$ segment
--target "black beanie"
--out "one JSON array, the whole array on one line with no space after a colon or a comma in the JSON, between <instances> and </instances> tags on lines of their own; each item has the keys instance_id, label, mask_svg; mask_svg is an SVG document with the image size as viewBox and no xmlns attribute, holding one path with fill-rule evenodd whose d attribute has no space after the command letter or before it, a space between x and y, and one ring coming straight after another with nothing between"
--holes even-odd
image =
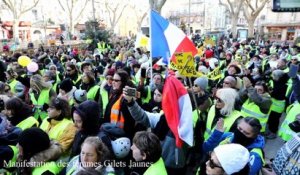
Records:
<instances>
[{"instance_id":1,"label":"black beanie","mask_svg":"<svg viewBox=\"0 0 300 175\"><path fill-rule=\"evenodd\" d=\"M67 93L71 91L73 87L73 84L72 79L71 81L68 77L67 79L65 79L60 83L59 88L63 90Z\"/></svg>"},{"instance_id":2,"label":"black beanie","mask_svg":"<svg viewBox=\"0 0 300 175\"><path fill-rule=\"evenodd\" d=\"M25 159L29 159L35 154L45 150L49 148L50 146L50 139L47 133L42 130L42 129L35 127L24 130L21 134L20 133L18 144L23 147L24 157Z\"/></svg>"}]
</instances>

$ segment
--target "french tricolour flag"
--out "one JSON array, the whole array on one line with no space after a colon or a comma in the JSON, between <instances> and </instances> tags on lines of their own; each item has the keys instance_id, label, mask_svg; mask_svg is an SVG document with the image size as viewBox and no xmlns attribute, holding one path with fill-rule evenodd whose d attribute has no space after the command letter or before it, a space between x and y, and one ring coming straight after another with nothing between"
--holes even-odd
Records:
<instances>
[{"instance_id":1,"label":"french tricolour flag","mask_svg":"<svg viewBox=\"0 0 300 175\"><path fill-rule=\"evenodd\" d=\"M188 93L186 89L180 81L174 76L171 75L167 77L164 85L162 103L162 108L164 112L168 125L174 135L176 139L176 146L180 148L182 147L183 141L189 145L193 147L193 131L192 106L190 98Z\"/></svg>"},{"instance_id":2,"label":"french tricolour flag","mask_svg":"<svg viewBox=\"0 0 300 175\"><path fill-rule=\"evenodd\" d=\"M174 57L174 53L177 52L192 52L193 56L197 54L197 50L193 43L192 42L185 34L185 33L176 26L165 19L156 12L152 10L151 9L150 20L151 18L150 25L151 51L152 57L162 57L165 64L168 64L170 60L168 59L173 59Z\"/></svg>"}]
</instances>

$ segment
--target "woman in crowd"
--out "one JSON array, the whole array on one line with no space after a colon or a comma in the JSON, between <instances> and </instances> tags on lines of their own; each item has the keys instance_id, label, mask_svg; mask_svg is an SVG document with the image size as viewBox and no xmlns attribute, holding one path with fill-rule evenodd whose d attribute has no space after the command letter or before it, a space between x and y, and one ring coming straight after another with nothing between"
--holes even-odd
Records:
<instances>
[{"instance_id":1,"label":"woman in crowd","mask_svg":"<svg viewBox=\"0 0 300 175\"><path fill-rule=\"evenodd\" d=\"M74 175L78 173L80 171L89 171L89 169L94 169L99 173L97 174L106 175L112 175L114 174L114 170L112 166L111 166L106 162L109 162L110 158L110 152L106 145L97 137L87 137L82 144L80 155L73 157L71 161L69 162L67 167L66 170L66 174L69 175Z\"/></svg>"},{"instance_id":2,"label":"woman in crowd","mask_svg":"<svg viewBox=\"0 0 300 175\"><path fill-rule=\"evenodd\" d=\"M71 112L70 107L67 101L63 99L59 98L56 98L51 100L49 105L48 112L48 117L43 120L40 127L43 130L48 134L51 139L58 141L61 145L63 149L64 152L68 151L72 144L75 135L76 129L74 125L70 119L71 115Z\"/></svg>"},{"instance_id":3,"label":"woman in crowd","mask_svg":"<svg viewBox=\"0 0 300 175\"><path fill-rule=\"evenodd\" d=\"M151 102L142 105L142 108L147 111L155 113L160 113L162 109L162 105L161 104L162 100L163 86L161 85L156 85L155 90L154 88L154 93L153 98L149 101Z\"/></svg>"},{"instance_id":4,"label":"woman in crowd","mask_svg":"<svg viewBox=\"0 0 300 175\"><path fill-rule=\"evenodd\" d=\"M80 86L80 89L85 90L87 93L87 99L96 101L102 109L102 100L100 92L100 86L96 84L96 81L94 75L95 74L90 71L85 71L82 76L82 82ZM102 117L102 114L101 115Z\"/></svg>"},{"instance_id":5,"label":"woman in crowd","mask_svg":"<svg viewBox=\"0 0 300 175\"><path fill-rule=\"evenodd\" d=\"M206 154L211 151L218 145L226 144L231 143L236 143L241 145L248 149L250 153L250 157L252 161L250 163L250 170L249 175L255 175L259 172L262 167L264 163L263 149L265 144L264 137L260 135L260 131L262 127L258 119L251 117L247 117L239 120L237 128L233 133L227 132L224 133L224 122L223 118L218 120L216 128L212 134L208 139L203 145L203 149Z\"/></svg>"},{"instance_id":6,"label":"woman in crowd","mask_svg":"<svg viewBox=\"0 0 300 175\"><path fill-rule=\"evenodd\" d=\"M32 107L25 103L19 98L15 97L14 97L10 99L5 103L5 111L8 118L12 125L16 126L24 130L31 127L37 127L39 126L39 122L33 117Z\"/></svg>"},{"instance_id":7,"label":"woman in crowd","mask_svg":"<svg viewBox=\"0 0 300 175\"><path fill-rule=\"evenodd\" d=\"M71 153L71 158L79 154L80 152L81 146L83 142L87 137L92 136L97 136L99 132L100 128L100 117L101 109L98 104L94 101L87 100L79 105L74 107L75 108L73 112L73 122L74 122L77 129L77 131L74 140Z\"/></svg>"},{"instance_id":8,"label":"woman in crowd","mask_svg":"<svg viewBox=\"0 0 300 175\"><path fill-rule=\"evenodd\" d=\"M55 162L62 153L62 149L59 143L50 140L49 136L42 130L38 128L30 128L23 131L19 138L17 146L19 151L18 160L19 163L23 163L26 162L26 165L33 165L31 166L21 166L17 167L17 174L28 175L57 175L60 169Z\"/></svg>"},{"instance_id":9,"label":"woman in crowd","mask_svg":"<svg viewBox=\"0 0 300 175\"><path fill-rule=\"evenodd\" d=\"M126 107L126 103L123 98L122 94L123 90L124 87L130 83L129 80L129 75L125 71L120 69L114 74L113 81L113 86L111 91L109 95L110 96L108 104L107 104L104 116L104 121L116 124L118 127L122 128L129 137L132 138L134 134L135 122L131 115Z\"/></svg>"},{"instance_id":10,"label":"woman in crowd","mask_svg":"<svg viewBox=\"0 0 300 175\"><path fill-rule=\"evenodd\" d=\"M235 108L236 99L238 94L237 94L236 90L235 90L231 88L222 88L224 89L220 89L216 92L215 99L215 103L210 109L208 113L208 115L206 123L206 130L204 134L205 141L206 140L207 140L215 129L217 122L220 118L224 118L224 125L226 129L226 131L232 131L236 129L237 121L241 117L241 113L237 110Z\"/></svg>"},{"instance_id":11,"label":"woman in crowd","mask_svg":"<svg viewBox=\"0 0 300 175\"><path fill-rule=\"evenodd\" d=\"M16 145L18 140L18 138L22 131L20 128L13 126L10 123L5 116L1 113L0 114L0 145ZM1 153L1 149L0 151Z\"/></svg>"},{"instance_id":12,"label":"woman in crowd","mask_svg":"<svg viewBox=\"0 0 300 175\"><path fill-rule=\"evenodd\" d=\"M247 175L249 171L248 163L250 158L248 150L244 147L238 144L228 144L224 145L221 145L217 147L210 153L210 157L208 161L206 163L206 174L209 175Z\"/></svg>"},{"instance_id":13,"label":"woman in crowd","mask_svg":"<svg viewBox=\"0 0 300 175\"><path fill-rule=\"evenodd\" d=\"M79 87L81 83L81 76L75 64L71 63L67 63L65 71L66 71L65 74L65 78L69 78L71 79L73 83L76 88L80 88Z\"/></svg>"},{"instance_id":14,"label":"woman in crowd","mask_svg":"<svg viewBox=\"0 0 300 175\"><path fill-rule=\"evenodd\" d=\"M57 95L56 94L51 88L51 84L49 82L45 82L43 78L40 75L36 74L37 75L33 75L30 79L30 98L31 102L34 106L34 116L37 120L41 121L46 118L47 114L47 112L46 112L49 106L49 99L53 98Z\"/></svg>"}]
</instances>

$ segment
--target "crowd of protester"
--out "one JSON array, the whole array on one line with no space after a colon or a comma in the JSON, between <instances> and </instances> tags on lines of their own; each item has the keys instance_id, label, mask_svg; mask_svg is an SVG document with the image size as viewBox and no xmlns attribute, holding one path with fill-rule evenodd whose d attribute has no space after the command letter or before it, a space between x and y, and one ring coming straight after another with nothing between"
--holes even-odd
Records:
<instances>
[{"instance_id":1,"label":"crowd of protester","mask_svg":"<svg viewBox=\"0 0 300 175\"><path fill-rule=\"evenodd\" d=\"M300 47L286 42L280 43L267 41L259 42L252 40L233 41L223 37L210 44L205 43L205 38L194 40L199 52L195 57L195 69L204 76L190 78L182 76L179 71L169 70L168 66L160 63L160 58L150 58L150 53L144 48L136 48L132 39L117 37L111 37L109 43L101 42L95 50L91 51L87 49L62 45L48 48L25 49L12 54L8 52L2 54L0 62L0 173L41 175L72 174L136 175L143 174L147 175L220 174L258 175L262 169L266 172L280 174L299 175L300 169L300 68ZM176 77L186 88L190 96L193 112L194 145L191 147L185 144L180 148L176 147L174 136L170 129L163 110L162 105L166 75ZM273 161L265 159L264 150L266 139L274 139L280 136L286 143L278 152ZM19 63L21 56L26 56L40 68L36 71L32 72Z\"/></svg>"}]
</instances>

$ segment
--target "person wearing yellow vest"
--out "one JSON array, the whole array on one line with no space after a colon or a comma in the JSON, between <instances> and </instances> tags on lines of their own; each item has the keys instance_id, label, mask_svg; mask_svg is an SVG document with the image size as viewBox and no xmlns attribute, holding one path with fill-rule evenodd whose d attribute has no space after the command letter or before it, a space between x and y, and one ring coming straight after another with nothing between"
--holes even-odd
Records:
<instances>
[{"instance_id":1,"label":"person wearing yellow vest","mask_svg":"<svg viewBox=\"0 0 300 175\"><path fill-rule=\"evenodd\" d=\"M127 72L121 69L120 69L114 74L113 78L112 87L111 91L109 95L109 101L106 107L106 109L104 115L104 122L114 123L115 124L119 127L123 129L130 139L131 138L132 138L134 134L135 122L130 113L126 107L126 103L122 95L123 89L125 86L130 84L130 82L132 86L134 84L129 80L129 76Z\"/></svg>"},{"instance_id":2,"label":"person wearing yellow vest","mask_svg":"<svg viewBox=\"0 0 300 175\"><path fill-rule=\"evenodd\" d=\"M235 109L235 102L238 94L237 94L236 90L235 90L231 88L222 88L224 89L219 89L216 93L215 99L215 103L210 109L208 113L208 115L206 123L206 129L204 135L204 139L207 140L211 135L215 129L216 127L217 121L221 118L225 119L224 120L224 127L226 128L226 132L235 130L236 128L238 118L242 118L240 111L236 110Z\"/></svg>"},{"instance_id":3,"label":"person wearing yellow vest","mask_svg":"<svg viewBox=\"0 0 300 175\"><path fill-rule=\"evenodd\" d=\"M292 105L287 112L286 117L281 126L279 130L278 135L280 137L285 141L288 141L293 138L294 135L300 132L300 105L298 101L295 101Z\"/></svg>"},{"instance_id":4,"label":"person wearing yellow vest","mask_svg":"<svg viewBox=\"0 0 300 175\"><path fill-rule=\"evenodd\" d=\"M262 126L262 128L261 132L265 132L268 119L268 113L270 109L272 102L271 97L268 92L268 89L265 83L261 81L259 81L255 83L255 87L253 87L250 81L247 77L243 78L244 87L245 88L240 91L240 98L243 103L241 111L242 116L244 117L248 117L248 116L257 118Z\"/></svg>"},{"instance_id":5,"label":"person wearing yellow vest","mask_svg":"<svg viewBox=\"0 0 300 175\"><path fill-rule=\"evenodd\" d=\"M0 145L0 170L3 174L3 169L5 174L9 175L15 173L16 167L17 158L19 153L18 154L18 150L16 146L8 145Z\"/></svg>"},{"instance_id":6,"label":"person wearing yellow vest","mask_svg":"<svg viewBox=\"0 0 300 175\"><path fill-rule=\"evenodd\" d=\"M75 135L76 129L73 123L70 119L71 115L71 110L69 105L67 101L63 99L59 98L56 98L51 100L49 105L48 112L48 117L44 119L42 123L41 124L40 128L48 134L51 140L52 139L58 141L61 145L65 153L71 146Z\"/></svg>"},{"instance_id":7,"label":"person wearing yellow vest","mask_svg":"<svg viewBox=\"0 0 300 175\"><path fill-rule=\"evenodd\" d=\"M50 99L56 96L56 93L51 89L51 85L49 82L45 82L41 76L37 74L35 75L33 75L30 79L30 91L29 89L30 98L31 102L34 107L34 116L37 120L42 121L47 116L47 112L46 112L49 106L49 99Z\"/></svg>"},{"instance_id":8,"label":"person wearing yellow vest","mask_svg":"<svg viewBox=\"0 0 300 175\"><path fill-rule=\"evenodd\" d=\"M7 82L10 87L11 92L17 97L22 98L24 97L25 87L22 83L15 79L17 78L16 72L15 72L12 70L7 70L9 71L5 72L6 74Z\"/></svg>"},{"instance_id":9,"label":"person wearing yellow vest","mask_svg":"<svg viewBox=\"0 0 300 175\"><path fill-rule=\"evenodd\" d=\"M96 173L97 174L110 175L114 175L114 168L110 165L109 164L110 152L106 145L97 137L87 137L82 144L81 151L80 155L73 157L68 164L66 170L66 175L76 175L79 171L83 174L91 171Z\"/></svg>"},{"instance_id":10,"label":"person wearing yellow vest","mask_svg":"<svg viewBox=\"0 0 300 175\"><path fill-rule=\"evenodd\" d=\"M57 78L55 74L53 74L53 72L49 70L46 70L43 75L43 76L45 82L49 82L53 85L52 86L53 91L57 93L57 94L59 93L58 84L60 82L57 82Z\"/></svg>"},{"instance_id":11,"label":"person wearing yellow vest","mask_svg":"<svg viewBox=\"0 0 300 175\"><path fill-rule=\"evenodd\" d=\"M100 108L103 108L102 103L102 99L100 91L100 86L97 84L96 83L94 75L94 73L90 71L85 71L87 72L83 72L82 78L82 82L80 86L80 89L85 90L87 93L87 99L89 100L93 100L99 104ZM102 112L100 115L102 116Z\"/></svg>"},{"instance_id":12,"label":"person wearing yellow vest","mask_svg":"<svg viewBox=\"0 0 300 175\"><path fill-rule=\"evenodd\" d=\"M104 111L105 111L107 105L109 100L109 92L110 92L112 88L112 84L113 78L115 71L114 69L106 69L108 70L104 72L105 78L105 79L101 84L100 91L102 99L103 112Z\"/></svg>"},{"instance_id":13,"label":"person wearing yellow vest","mask_svg":"<svg viewBox=\"0 0 300 175\"><path fill-rule=\"evenodd\" d=\"M280 119L281 116L285 109L286 102L285 101L285 96L287 88L287 82L289 78L287 73L286 73L281 69L277 69L272 72L273 89L271 93L272 100L272 104L270 109L268 123L269 132L266 137L269 139L274 139L276 138L276 134L278 130ZM282 60L278 62L278 67L281 68L286 67L282 65L284 61L283 62Z\"/></svg>"},{"instance_id":14,"label":"person wearing yellow vest","mask_svg":"<svg viewBox=\"0 0 300 175\"><path fill-rule=\"evenodd\" d=\"M18 158L18 163L27 163L33 166L27 166L17 167L19 174L26 175L45 175L43 174L52 175L57 175L60 169L59 169L61 165L54 163L62 153L62 149L59 143L54 141L50 141L50 139L46 132L45 132L39 128L30 128L23 131L19 138L18 145L17 145L19 152Z\"/></svg>"},{"instance_id":15,"label":"person wearing yellow vest","mask_svg":"<svg viewBox=\"0 0 300 175\"><path fill-rule=\"evenodd\" d=\"M154 92L153 98L151 99L149 103L144 104L141 106L144 110L155 113L160 113L162 110L162 98L163 86L161 85L156 85Z\"/></svg>"},{"instance_id":16,"label":"person wearing yellow vest","mask_svg":"<svg viewBox=\"0 0 300 175\"><path fill-rule=\"evenodd\" d=\"M251 117L247 117L239 120L237 127L234 132L224 132L224 120L219 118L216 128L210 137L203 144L203 150L206 154L211 151L219 145L234 143L239 144L247 148L250 153L250 171L249 175L254 175L258 174L264 163L263 149L265 145L264 137L260 134L261 126L259 120L255 118Z\"/></svg>"},{"instance_id":17,"label":"person wearing yellow vest","mask_svg":"<svg viewBox=\"0 0 300 175\"><path fill-rule=\"evenodd\" d=\"M152 97L153 97L153 93L155 89L156 85L162 85L163 81L163 79L162 75L158 73L154 73L153 76L152 81L148 86L144 86L144 85L145 84L140 82L140 84L138 88L138 89L141 93L142 104L149 103Z\"/></svg>"},{"instance_id":18,"label":"person wearing yellow vest","mask_svg":"<svg viewBox=\"0 0 300 175\"><path fill-rule=\"evenodd\" d=\"M131 172L131 174L148 175L157 175L155 174L163 175L167 175L167 171L163 160L161 157L162 151L159 138L154 134L150 132L145 131L141 131L136 133L133 139L133 145L131 146L132 154L133 157L136 162L131 163L137 163L145 165L142 167L133 167L135 166L130 167L130 165L129 165Z\"/></svg>"},{"instance_id":19,"label":"person wearing yellow vest","mask_svg":"<svg viewBox=\"0 0 300 175\"><path fill-rule=\"evenodd\" d=\"M33 117L32 107L25 103L20 99L16 97L14 97L10 99L5 103L5 108L6 114L12 125L16 126L24 130L28 128L34 127L38 127L39 125L39 124L38 120Z\"/></svg>"},{"instance_id":20,"label":"person wearing yellow vest","mask_svg":"<svg viewBox=\"0 0 300 175\"><path fill-rule=\"evenodd\" d=\"M79 72L76 65L70 62L71 63L67 63L66 66L65 73L65 77L63 78L70 78L73 82L73 83L76 88L80 88L79 87L81 83L81 75L80 77Z\"/></svg>"}]
</instances>

